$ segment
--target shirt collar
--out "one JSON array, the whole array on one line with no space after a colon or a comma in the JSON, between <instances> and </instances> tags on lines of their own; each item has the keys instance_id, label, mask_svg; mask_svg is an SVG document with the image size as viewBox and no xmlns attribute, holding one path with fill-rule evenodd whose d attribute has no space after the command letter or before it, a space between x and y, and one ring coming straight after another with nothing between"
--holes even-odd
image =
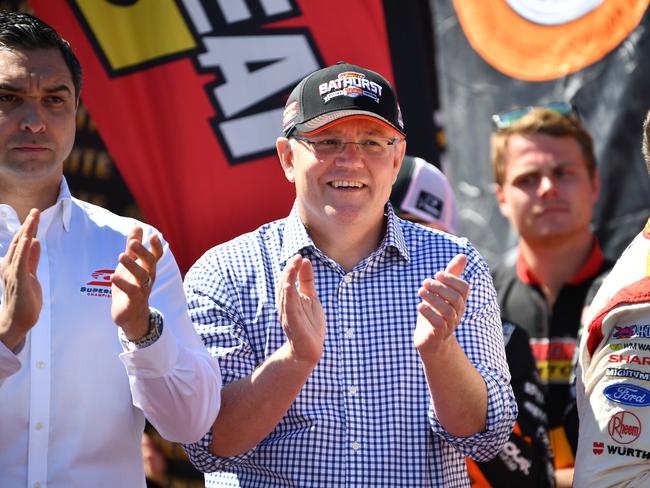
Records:
<instances>
[{"instance_id":1,"label":"shirt collar","mask_svg":"<svg viewBox=\"0 0 650 488\"><path fill-rule=\"evenodd\" d=\"M314 244L298 214L297 204L295 201L292 209L285 222L283 234L282 247L280 253L280 262L282 266L293 256L299 253L302 249L309 248L315 248Z\"/></svg>"},{"instance_id":2,"label":"shirt collar","mask_svg":"<svg viewBox=\"0 0 650 488\"><path fill-rule=\"evenodd\" d=\"M380 252L389 247L394 247L408 263L410 260L410 256L406 244L402 228L402 221L396 217L392 205L388 202L386 207L387 225L386 235L380 247Z\"/></svg>"},{"instance_id":3,"label":"shirt collar","mask_svg":"<svg viewBox=\"0 0 650 488\"><path fill-rule=\"evenodd\" d=\"M43 211L42 214L41 222L46 224L42 227L44 232L53 221L60 217L61 223L66 233L70 229L72 197L65 177L62 177L58 196L55 204Z\"/></svg>"},{"instance_id":4,"label":"shirt collar","mask_svg":"<svg viewBox=\"0 0 650 488\"><path fill-rule=\"evenodd\" d=\"M596 275L599 271L604 261L604 258L601 247L596 237L594 235L592 247L589 257L579 271L566 283L570 285L577 285ZM535 276L526 263L522 253L519 252L516 265L516 272L519 279L526 284L535 285L541 285L540 280Z\"/></svg>"},{"instance_id":5,"label":"shirt collar","mask_svg":"<svg viewBox=\"0 0 650 488\"><path fill-rule=\"evenodd\" d=\"M51 206L41 212L37 236L43 235L47 230L53 221L59 218L65 231L69 231L71 218L71 211L72 197L66 181L64 177L62 177L56 202ZM0 204L0 228L13 234L20 228L21 224L15 211L12 207L6 204Z\"/></svg>"},{"instance_id":6,"label":"shirt collar","mask_svg":"<svg viewBox=\"0 0 650 488\"><path fill-rule=\"evenodd\" d=\"M280 256L280 262L283 265L293 256L306 248L316 248L298 214L297 203L294 203L291 212L286 220L283 235L283 241ZM385 213L387 219L386 234L379 247L373 254L380 254L390 247L395 247L406 261L410 260L401 225L399 220L396 216L390 203L388 202Z\"/></svg>"}]
</instances>

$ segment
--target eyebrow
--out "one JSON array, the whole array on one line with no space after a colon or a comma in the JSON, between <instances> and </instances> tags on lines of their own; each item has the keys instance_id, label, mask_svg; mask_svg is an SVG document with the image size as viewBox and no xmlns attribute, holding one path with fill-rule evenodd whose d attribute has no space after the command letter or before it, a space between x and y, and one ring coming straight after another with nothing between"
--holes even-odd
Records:
<instances>
[{"instance_id":1,"label":"eyebrow","mask_svg":"<svg viewBox=\"0 0 650 488\"><path fill-rule=\"evenodd\" d=\"M52 87L44 88L44 92L49 93L67 92L72 95L72 91L69 86L65 84L61 84ZM19 93L24 93L25 89L11 83L5 82L0 82L0 90L2 90Z\"/></svg>"}]
</instances>

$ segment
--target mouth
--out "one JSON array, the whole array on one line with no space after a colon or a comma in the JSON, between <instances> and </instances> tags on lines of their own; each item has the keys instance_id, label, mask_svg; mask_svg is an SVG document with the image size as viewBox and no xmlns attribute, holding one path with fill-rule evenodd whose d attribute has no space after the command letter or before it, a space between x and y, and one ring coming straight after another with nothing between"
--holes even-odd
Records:
<instances>
[{"instance_id":1,"label":"mouth","mask_svg":"<svg viewBox=\"0 0 650 488\"><path fill-rule=\"evenodd\" d=\"M542 216L560 214L567 213L569 209L563 206L554 206L552 207L547 207L538 209L536 213L537 216Z\"/></svg>"},{"instance_id":2,"label":"mouth","mask_svg":"<svg viewBox=\"0 0 650 488\"><path fill-rule=\"evenodd\" d=\"M343 180L335 180L327 183L328 185L336 189L360 189L366 187L363 183L355 181Z\"/></svg>"},{"instance_id":3,"label":"mouth","mask_svg":"<svg viewBox=\"0 0 650 488\"><path fill-rule=\"evenodd\" d=\"M50 150L49 146L41 144L18 144L11 147L12 150L24 152L41 152Z\"/></svg>"}]
</instances>

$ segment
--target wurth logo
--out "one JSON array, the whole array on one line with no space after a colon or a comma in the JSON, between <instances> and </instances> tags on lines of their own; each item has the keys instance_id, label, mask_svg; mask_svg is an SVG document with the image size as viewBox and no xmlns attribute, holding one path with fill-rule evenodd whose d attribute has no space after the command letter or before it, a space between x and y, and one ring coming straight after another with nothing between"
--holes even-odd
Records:
<instances>
[{"instance_id":1,"label":"wurth logo","mask_svg":"<svg viewBox=\"0 0 650 488\"><path fill-rule=\"evenodd\" d=\"M604 451L604 443L602 442L594 442L593 445L593 453L597 455L601 455Z\"/></svg>"}]
</instances>

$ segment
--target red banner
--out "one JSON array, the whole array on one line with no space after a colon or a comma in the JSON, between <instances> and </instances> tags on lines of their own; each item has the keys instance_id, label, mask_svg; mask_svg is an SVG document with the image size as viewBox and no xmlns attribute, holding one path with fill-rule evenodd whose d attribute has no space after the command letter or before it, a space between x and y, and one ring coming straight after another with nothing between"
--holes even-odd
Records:
<instances>
[{"instance_id":1,"label":"red banner","mask_svg":"<svg viewBox=\"0 0 650 488\"><path fill-rule=\"evenodd\" d=\"M292 187L285 179L275 155L275 138L280 135L283 104L290 91L304 75L341 59L376 70L392 81L392 70L382 0L332 0L325 2L282 0L69 0L65 2L30 0L36 14L59 31L71 43L85 70L82 98L130 190L149 222L158 227L169 241L182 270L186 270L206 249L267 222L287 215L295 195Z\"/></svg>"}]
</instances>

